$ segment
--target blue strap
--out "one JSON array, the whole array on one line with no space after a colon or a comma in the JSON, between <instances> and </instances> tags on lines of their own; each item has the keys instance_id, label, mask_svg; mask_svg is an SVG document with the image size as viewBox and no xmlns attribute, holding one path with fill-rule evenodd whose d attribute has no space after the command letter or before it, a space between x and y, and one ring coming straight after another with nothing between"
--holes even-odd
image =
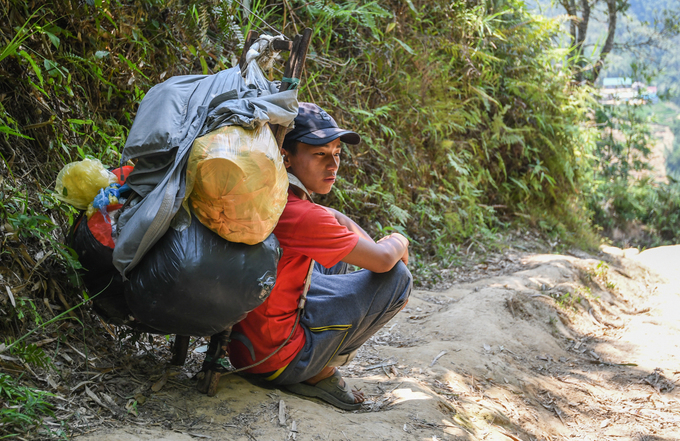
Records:
<instances>
[{"instance_id":1,"label":"blue strap","mask_svg":"<svg viewBox=\"0 0 680 441\"><path fill-rule=\"evenodd\" d=\"M298 78L293 78L283 77L282 80L282 82L290 83L291 85L290 89L295 89L299 84L300 83L300 79Z\"/></svg>"}]
</instances>

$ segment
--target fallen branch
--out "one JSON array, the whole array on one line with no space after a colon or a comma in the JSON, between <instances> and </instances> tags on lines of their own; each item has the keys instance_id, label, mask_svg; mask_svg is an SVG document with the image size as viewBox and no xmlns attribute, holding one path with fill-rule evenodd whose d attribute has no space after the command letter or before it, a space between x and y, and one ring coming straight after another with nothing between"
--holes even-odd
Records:
<instances>
[{"instance_id":1,"label":"fallen branch","mask_svg":"<svg viewBox=\"0 0 680 441\"><path fill-rule=\"evenodd\" d=\"M440 358L446 354L447 354L447 351L443 350L436 356L435 357L432 361L430 365L431 368L437 361Z\"/></svg>"}]
</instances>

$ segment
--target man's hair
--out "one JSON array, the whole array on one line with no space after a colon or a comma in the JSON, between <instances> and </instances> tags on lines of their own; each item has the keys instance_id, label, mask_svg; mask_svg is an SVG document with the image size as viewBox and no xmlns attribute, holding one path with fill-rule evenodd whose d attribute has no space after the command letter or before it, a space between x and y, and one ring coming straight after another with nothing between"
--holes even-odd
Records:
<instances>
[{"instance_id":1,"label":"man's hair","mask_svg":"<svg viewBox=\"0 0 680 441\"><path fill-rule=\"evenodd\" d=\"M292 156L296 155L297 151L298 143L299 141L291 139L285 138L284 137L284 141L282 147L288 154Z\"/></svg>"}]
</instances>

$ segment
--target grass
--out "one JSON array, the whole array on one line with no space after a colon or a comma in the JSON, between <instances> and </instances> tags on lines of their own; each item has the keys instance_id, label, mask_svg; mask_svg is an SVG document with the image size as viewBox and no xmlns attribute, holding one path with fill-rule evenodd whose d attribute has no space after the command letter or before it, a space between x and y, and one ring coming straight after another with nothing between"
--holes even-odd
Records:
<instances>
[{"instance_id":1,"label":"grass","mask_svg":"<svg viewBox=\"0 0 680 441\"><path fill-rule=\"evenodd\" d=\"M680 107L674 103L666 101L660 101L655 104L643 107L642 111L642 115L651 117L653 122L661 125L670 126L680 118Z\"/></svg>"},{"instance_id":2,"label":"grass","mask_svg":"<svg viewBox=\"0 0 680 441\"><path fill-rule=\"evenodd\" d=\"M593 296L591 288L587 286L577 287L574 292L566 292L562 294L555 295L554 297L558 306L565 310L570 310L577 311L577 305L582 304L583 299L596 299L597 297Z\"/></svg>"},{"instance_id":3,"label":"grass","mask_svg":"<svg viewBox=\"0 0 680 441\"><path fill-rule=\"evenodd\" d=\"M66 439L62 431L53 431L44 426L42 422L43 416L54 416L53 406L48 400L53 394L23 385L19 381L4 373L0 373L0 397L4 403L0 411L0 439L15 439L21 434L29 432L35 432L40 428L44 436L52 438L56 437Z\"/></svg>"}]
</instances>

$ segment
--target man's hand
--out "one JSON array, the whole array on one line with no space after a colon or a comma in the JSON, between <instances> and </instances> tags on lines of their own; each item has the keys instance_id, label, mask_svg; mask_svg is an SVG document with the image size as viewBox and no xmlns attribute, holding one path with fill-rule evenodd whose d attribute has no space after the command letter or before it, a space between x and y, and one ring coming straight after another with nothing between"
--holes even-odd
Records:
<instances>
[{"instance_id":1,"label":"man's hand","mask_svg":"<svg viewBox=\"0 0 680 441\"><path fill-rule=\"evenodd\" d=\"M408 262L408 248L409 242L404 236L398 233L394 233L382 238L378 243L360 237L358 242L354 249L342 260L345 262L378 273L382 273L390 271L398 261Z\"/></svg>"},{"instance_id":2,"label":"man's hand","mask_svg":"<svg viewBox=\"0 0 680 441\"><path fill-rule=\"evenodd\" d=\"M404 252L400 259L402 261L407 265L409 258L409 254L408 250L409 242L402 234L398 233L393 233L389 235L382 238L377 241L377 243L381 243L383 241L387 239L393 238L399 240L404 246Z\"/></svg>"}]
</instances>

